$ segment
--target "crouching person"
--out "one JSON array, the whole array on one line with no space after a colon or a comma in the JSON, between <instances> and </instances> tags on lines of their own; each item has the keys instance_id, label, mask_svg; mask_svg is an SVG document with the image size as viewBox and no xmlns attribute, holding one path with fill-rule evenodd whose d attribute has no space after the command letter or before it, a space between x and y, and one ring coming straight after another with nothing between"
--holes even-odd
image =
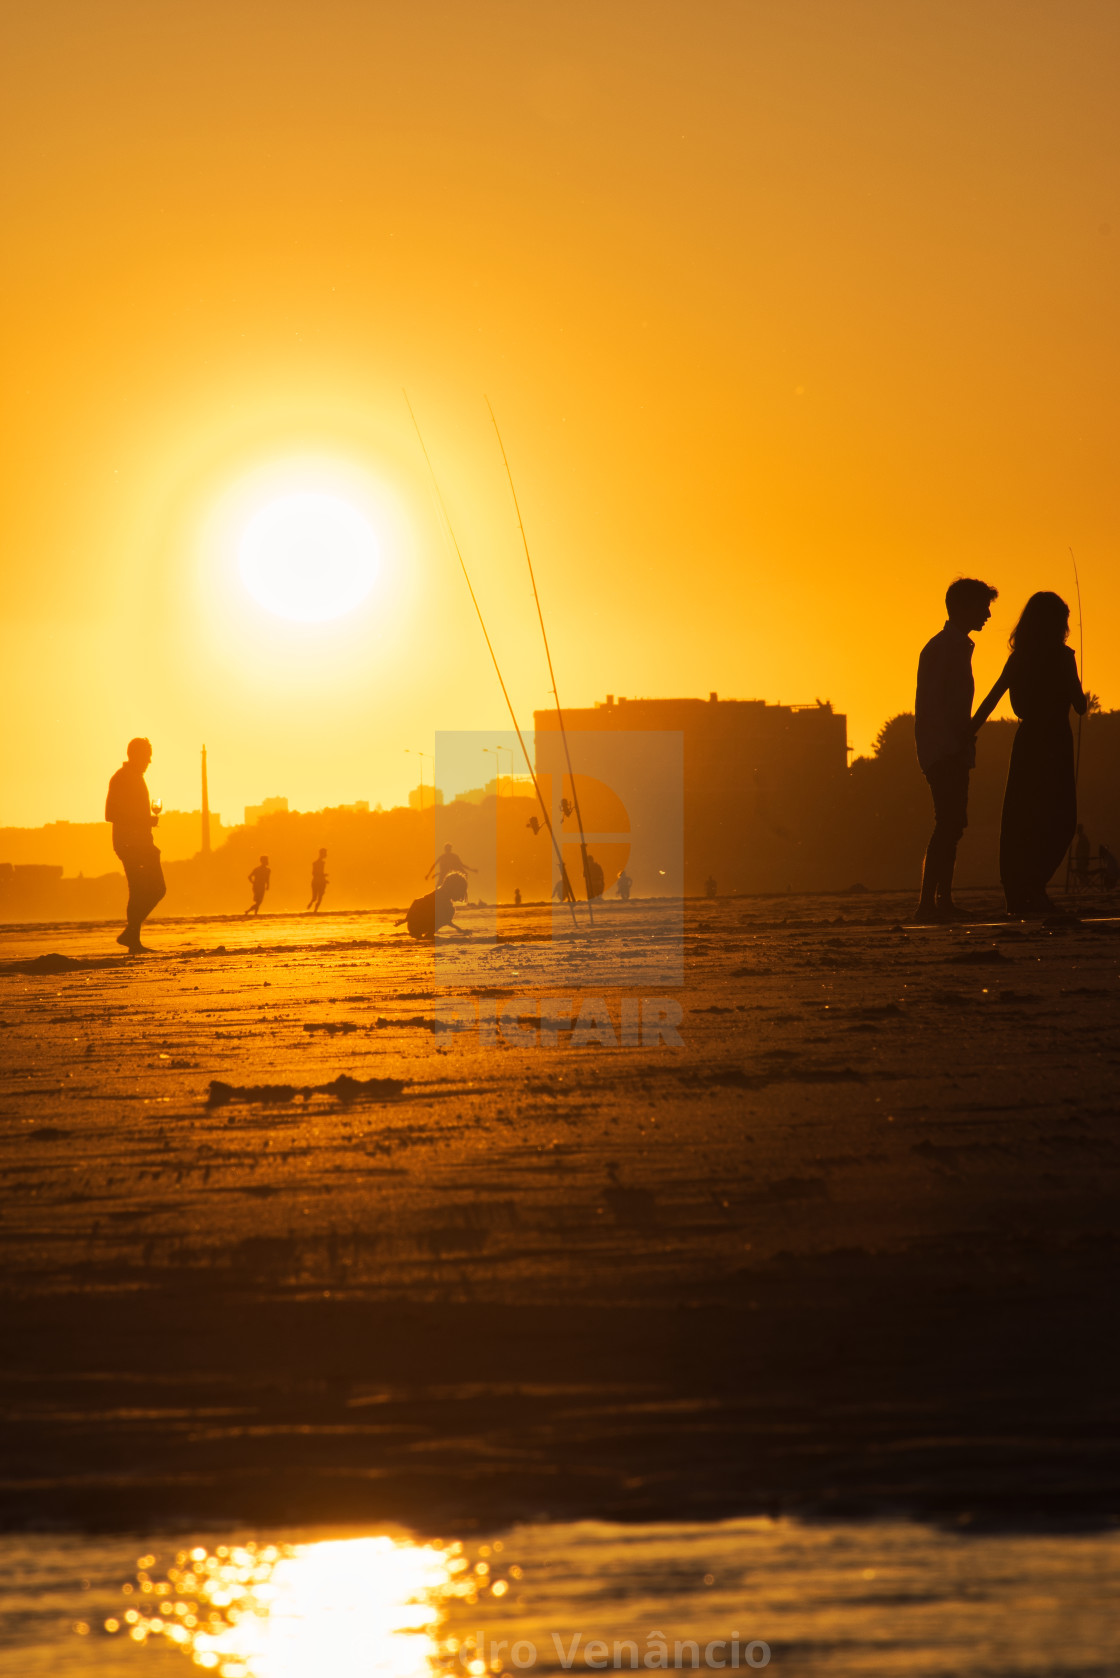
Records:
<instances>
[{"instance_id":1,"label":"crouching person","mask_svg":"<svg viewBox=\"0 0 1120 1678\"><path fill-rule=\"evenodd\" d=\"M432 939L441 927L454 925L455 902L462 902L467 898L468 890L466 876L456 871L447 874L435 890L412 902L405 917L397 925L406 924L411 937L419 940ZM455 927L460 936L470 936L470 929Z\"/></svg>"}]
</instances>

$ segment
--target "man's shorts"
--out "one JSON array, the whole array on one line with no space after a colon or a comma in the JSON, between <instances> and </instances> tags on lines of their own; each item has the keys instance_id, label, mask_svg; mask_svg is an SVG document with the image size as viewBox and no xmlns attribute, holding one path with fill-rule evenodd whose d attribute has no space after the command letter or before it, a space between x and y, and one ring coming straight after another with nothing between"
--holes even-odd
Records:
<instances>
[{"instance_id":1,"label":"man's shorts","mask_svg":"<svg viewBox=\"0 0 1120 1678\"><path fill-rule=\"evenodd\" d=\"M936 828L954 832L958 838L967 826L967 809L971 763L971 753L966 750L941 760L925 772L933 796Z\"/></svg>"}]
</instances>

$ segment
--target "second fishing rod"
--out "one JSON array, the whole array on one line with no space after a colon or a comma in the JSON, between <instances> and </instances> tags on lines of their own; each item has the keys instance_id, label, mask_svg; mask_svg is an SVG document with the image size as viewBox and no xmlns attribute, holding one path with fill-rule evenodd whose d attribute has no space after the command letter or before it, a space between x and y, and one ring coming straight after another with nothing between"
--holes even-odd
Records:
<instances>
[{"instance_id":1,"label":"second fishing rod","mask_svg":"<svg viewBox=\"0 0 1120 1678\"><path fill-rule=\"evenodd\" d=\"M529 546L511 469L493 408L488 397L486 401L506 470L523 545L539 621L559 727L563 744L577 825L590 924L594 925L591 882L585 831L580 807L577 781L574 773L567 732L558 692L545 623Z\"/></svg>"},{"instance_id":2,"label":"second fishing rod","mask_svg":"<svg viewBox=\"0 0 1120 1678\"><path fill-rule=\"evenodd\" d=\"M545 800L518 721L463 555L454 531L432 462L406 391L403 395L430 473L437 501L447 532L461 568L495 671L541 810L560 872L560 880L565 884L565 898L569 905L574 927L578 927L574 898L570 891L567 873L552 822L549 808Z\"/></svg>"}]
</instances>

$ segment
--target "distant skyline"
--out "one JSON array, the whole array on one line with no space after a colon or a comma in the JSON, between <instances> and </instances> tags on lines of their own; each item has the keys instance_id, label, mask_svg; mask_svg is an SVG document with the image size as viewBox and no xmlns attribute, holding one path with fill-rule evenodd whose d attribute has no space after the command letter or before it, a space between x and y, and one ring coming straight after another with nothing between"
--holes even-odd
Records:
<instances>
[{"instance_id":1,"label":"distant skyline","mask_svg":"<svg viewBox=\"0 0 1120 1678\"><path fill-rule=\"evenodd\" d=\"M170 807L195 804L200 742L212 750L211 803L232 811L281 790L302 809L366 799L403 804L438 728L506 729L508 720L455 558L448 550L401 388L413 402L523 725L550 688L516 521L484 398L493 401L516 480L565 705L586 707L607 693L832 701L861 753L886 719L911 705L918 649L941 624L944 587L958 573L987 577L1001 592L975 657L978 689L995 679L1018 608L1040 586L1073 595L1071 545L1082 570L1089 688L1120 705L1120 535L1116 491L1120 10L1109 0L991 0L900 6L893 0L713 0L708 4L416 0L410 7L211 0L155 9L139 0L43 0L9 11L0 73L6 263L2 314L5 597L0 605L0 825L95 818L131 735L153 739L150 789ZM367 518L377 549L345 615L316 623L275 616L237 572L245 528L267 503L327 487Z\"/></svg>"},{"instance_id":2,"label":"distant skyline","mask_svg":"<svg viewBox=\"0 0 1120 1678\"><path fill-rule=\"evenodd\" d=\"M331 812L375 813L393 808L417 808L418 785L407 790L403 799L393 805L376 797L345 802L331 799L321 806L300 807L283 794L266 797L257 804L242 806L239 813L226 820L219 811L209 810L210 827L216 845L236 829L258 825L260 821L276 814L298 815ZM478 803L484 796L534 796L532 779L526 772L480 781L478 785L455 784L446 801L465 796ZM173 823L177 837L173 850L176 857L195 854L182 843L180 837L189 821L197 824L201 843L202 808L200 803L193 807L165 807L161 812L157 836L164 854L168 849L166 842L169 826ZM110 829L99 814L77 817L54 817L45 822L30 824L0 823L0 862L11 859L4 854L3 835L10 832L35 833L45 830L92 826L104 830L107 845ZM432 782L424 782L425 807L431 807ZM437 790L441 803L445 796L442 784ZM447 776L449 784L455 781L455 776Z\"/></svg>"}]
</instances>

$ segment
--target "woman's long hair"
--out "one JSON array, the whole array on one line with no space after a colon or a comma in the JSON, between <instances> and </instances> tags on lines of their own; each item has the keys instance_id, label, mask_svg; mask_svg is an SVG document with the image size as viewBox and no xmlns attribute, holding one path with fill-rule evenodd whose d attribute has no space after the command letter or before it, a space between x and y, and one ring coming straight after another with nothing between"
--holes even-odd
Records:
<instances>
[{"instance_id":1,"label":"woman's long hair","mask_svg":"<svg viewBox=\"0 0 1120 1678\"><path fill-rule=\"evenodd\" d=\"M1069 606L1059 595L1051 591L1042 591L1032 595L1025 604L1019 619L1009 638L1009 645L1012 651L1031 659L1054 653L1065 644L1069 631Z\"/></svg>"}]
</instances>

